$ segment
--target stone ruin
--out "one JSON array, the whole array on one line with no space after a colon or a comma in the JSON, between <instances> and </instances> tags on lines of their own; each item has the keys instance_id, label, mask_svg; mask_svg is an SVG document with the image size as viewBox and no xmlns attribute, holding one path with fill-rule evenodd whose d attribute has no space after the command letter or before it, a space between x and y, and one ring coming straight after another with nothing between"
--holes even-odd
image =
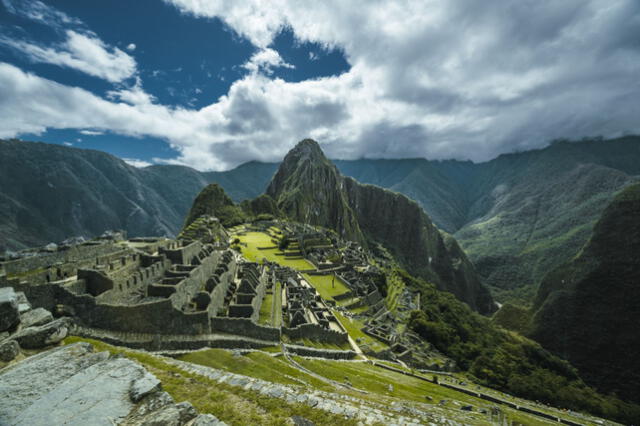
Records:
<instances>
[{"instance_id":1,"label":"stone ruin","mask_svg":"<svg viewBox=\"0 0 640 426\"><path fill-rule=\"evenodd\" d=\"M294 339L309 339L325 343L347 342L347 332L329 324L335 320L310 286L302 290L302 279L294 272L269 263L260 264L248 262L229 247L229 236L214 217L202 217L184 231L179 239L147 238L121 239L122 233L111 233L106 237L41 252L36 256L17 256L0 263L0 287L11 287L25 294L33 305L47 310L57 317L71 317L76 334L126 346L158 350L192 349L207 346L232 347L257 347L279 344L281 334L286 333ZM258 323L262 302L267 291L272 291L276 279L285 284L287 299L282 307L290 312L283 327L270 327Z\"/></svg>"}]
</instances>

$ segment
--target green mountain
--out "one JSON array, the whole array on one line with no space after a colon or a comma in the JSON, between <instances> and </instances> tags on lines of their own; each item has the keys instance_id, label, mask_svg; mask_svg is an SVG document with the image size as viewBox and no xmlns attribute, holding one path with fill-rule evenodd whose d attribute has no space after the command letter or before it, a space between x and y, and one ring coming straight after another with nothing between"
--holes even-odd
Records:
<instances>
[{"instance_id":1,"label":"green mountain","mask_svg":"<svg viewBox=\"0 0 640 426\"><path fill-rule=\"evenodd\" d=\"M474 268L453 238L445 239L417 203L400 194L371 185L362 185L353 179L343 177L336 168L324 155L316 141L307 139L302 141L287 154L267 189L267 195L271 196L287 217L300 222L334 229L343 238L365 243L373 242L382 244L411 272L437 285L439 289L451 292L479 312L489 313L495 310L492 298L477 278Z\"/></svg>"},{"instance_id":2,"label":"green mountain","mask_svg":"<svg viewBox=\"0 0 640 426\"><path fill-rule=\"evenodd\" d=\"M591 238L575 258L549 273L542 282L535 301L531 335L544 346L572 362L579 370L584 378L602 391L613 392L624 398L639 402L638 386L640 378L640 340L636 327L640 324L640 310L637 303L640 297L640 184L635 184L620 192L604 211L594 228Z\"/></svg>"},{"instance_id":3,"label":"green mountain","mask_svg":"<svg viewBox=\"0 0 640 426\"><path fill-rule=\"evenodd\" d=\"M640 137L627 137L608 141L557 142L544 149L504 155L485 163L450 161L429 161L422 159L336 161L341 172L361 182L370 183L400 192L417 201L441 229L453 234L475 265L484 283L491 286L499 300L515 299L522 303L533 300L537 284L547 271L571 259L588 239L594 223L616 192L637 179L640 174Z\"/></svg>"},{"instance_id":4,"label":"green mountain","mask_svg":"<svg viewBox=\"0 0 640 426\"><path fill-rule=\"evenodd\" d=\"M71 236L94 237L109 229L122 229L127 231L129 236L174 235L179 231L195 196L210 182L219 182L237 200L254 197L263 192L277 165L262 163L248 163L230 171L203 173L184 166L153 166L140 169L131 166L120 159L100 151L71 148L51 144L0 140L0 245L0 251L27 248L61 241Z\"/></svg>"},{"instance_id":5,"label":"green mountain","mask_svg":"<svg viewBox=\"0 0 640 426\"><path fill-rule=\"evenodd\" d=\"M306 139L297 144L285 157L266 190L266 194L275 200L279 208L285 215L302 223L307 223L333 229L343 238L360 242L365 242L354 212L349 204L342 177L335 166L325 157L318 144L314 140Z\"/></svg>"}]
</instances>

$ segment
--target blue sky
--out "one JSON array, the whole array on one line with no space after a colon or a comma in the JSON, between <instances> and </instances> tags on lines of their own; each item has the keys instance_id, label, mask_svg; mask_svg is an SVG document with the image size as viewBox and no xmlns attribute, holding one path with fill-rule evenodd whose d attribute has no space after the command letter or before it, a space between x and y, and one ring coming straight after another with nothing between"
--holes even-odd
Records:
<instances>
[{"instance_id":1,"label":"blue sky","mask_svg":"<svg viewBox=\"0 0 640 426\"><path fill-rule=\"evenodd\" d=\"M160 104L169 106L196 109L204 107L228 92L232 83L249 73L243 66L259 49L246 39L239 36L218 18L200 18L179 13L175 7L153 0L118 0L106 2L68 1L43 2L43 4L66 15L77 22L59 25L30 18L21 8L29 9L29 2L6 1L0 5L0 19L2 34L19 39L26 39L44 46L64 42L66 29L95 33L106 45L116 47L134 58L137 64L137 77L143 82L144 90ZM50 129L40 133L20 133L19 138L101 150L125 158L151 163L156 159L172 159L180 153L166 140L145 136L133 137L111 132L107 129ZM285 29L276 36L272 44L286 63L296 63L295 67L273 67L270 76L292 82L341 74L350 68L339 49L326 49L317 43L297 42L291 32ZM116 87L136 84L135 75L116 83L67 67L35 61L17 49L6 46L0 52L0 61L17 65L23 70L66 85L80 87L105 98Z\"/></svg>"},{"instance_id":2,"label":"blue sky","mask_svg":"<svg viewBox=\"0 0 640 426\"><path fill-rule=\"evenodd\" d=\"M203 170L224 170L250 160L277 161L301 138L314 137L332 158L392 158L415 157L486 160L505 152L546 146L552 139L639 133L640 100L640 4L632 0L536 0L480 2L465 0L352 1L345 2L193 0L79 1L0 0L0 137L14 137L106 151L139 166L155 163L183 164Z\"/></svg>"}]
</instances>

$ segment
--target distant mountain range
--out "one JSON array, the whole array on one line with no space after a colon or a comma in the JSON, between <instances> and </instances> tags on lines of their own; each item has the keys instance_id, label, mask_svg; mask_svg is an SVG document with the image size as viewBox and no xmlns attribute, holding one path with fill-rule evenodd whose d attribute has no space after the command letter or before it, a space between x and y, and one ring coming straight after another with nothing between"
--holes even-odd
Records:
<instances>
[{"instance_id":1,"label":"distant mountain range","mask_svg":"<svg viewBox=\"0 0 640 426\"><path fill-rule=\"evenodd\" d=\"M436 225L456 238L474 264L484 282L492 287L499 300L518 299L525 303L533 299L536 285L548 271L572 258L586 242L598 217L617 192L637 179L640 174L640 137L631 136L612 140L590 140L578 142L557 142L544 149L504 155L488 162L476 164L468 161L431 161L423 159L334 161L340 172L361 182L377 185L406 195L422 206ZM0 140L0 249L17 249L59 241L74 235L94 236L108 229L125 229L130 236L177 234L195 196L207 183L218 182L235 202L253 198L264 192L278 167L277 163L249 162L227 172L199 172L189 167L161 165L138 169L106 153L47 144Z\"/></svg>"}]
</instances>

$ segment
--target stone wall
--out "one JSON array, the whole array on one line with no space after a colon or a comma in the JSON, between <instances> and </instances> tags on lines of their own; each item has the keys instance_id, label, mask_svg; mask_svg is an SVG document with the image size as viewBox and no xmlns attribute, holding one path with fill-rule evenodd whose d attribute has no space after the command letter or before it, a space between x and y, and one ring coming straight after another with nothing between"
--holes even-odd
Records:
<instances>
[{"instance_id":1,"label":"stone wall","mask_svg":"<svg viewBox=\"0 0 640 426\"><path fill-rule=\"evenodd\" d=\"M78 295L57 284L38 285L18 285L16 290L25 292L33 307L42 307L53 312L57 305L64 305L65 309L71 312L79 323L84 326L118 331L129 332L171 334L201 334L210 332L207 312L192 313L186 313L176 310L169 299L156 301L134 305L121 305L101 304L97 303L96 299L88 294Z\"/></svg>"},{"instance_id":2,"label":"stone wall","mask_svg":"<svg viewBox=\"0 0 640 426\"><path fill-rule=\"evenodd\" d=\"M214 273L221 255L220 251L213 251L211 254L201 260L199 265L191 270L188 276L175 286L176 291L169 297L177 309L181 310L185 310L197 292L203 289L207 279Z\"/></svg>"},{"instance_id":3,"label":"stone wall","mask_svg":"<svg viewBox=\"0 0 640 426\"><path fill-rule=\"evenodd\" d=\"M160 247L158 252L161 254L165 254L168 259L175 264L191 264L191 260L199 253L202 248L202 243L199 241L195 241L186 246L173 249Z\"/></svg>"},{"instance_id":4,"label":"stone wall","mask_svg":"<svg viewBox=\"0 0 640 426\"><path fill-rule=\"evenodd\" d=\"M285 348L286 348L288 352L307 357L315 357L328 359L345 360L351 359L355 358L357 354L351 350L346 350L344 351L340 350L320 349L296 345L289 345L285 344Z\"/></svg>"},{"instance_id":5,"label":"stone wall","mask_svg":"<svg viewBox=\"0 0 640 426\"><path fill-rule=\"evenodd\" d=\"M57 263L63 263L76 262L99 257L111 252L123 250L120 247L108 242L95 244L93 243L87 243L48 253L43 253L37 256L23 258L4 262L4 267L7 275L21 274L25 272L41 269L45 269Z\"/></svg>"},{"instance_id":6,"label":"stone wall","mask_svg":"<svg viewBox=\"0 0 640 426\"><path fill-rule=\"evenodd\" d=\"M312 324L308 323L306 324L302 324L294 328L282 327L282 333L293 340L308 339L324 343L336 344L338 345L348 343L348 334L325 328L317 324Z\"/></svg>"},{"instance_id":7,"label":"stone wall","mask_svg":"<svg viewBox=\"0 0 640 426\"><path fill-rule=\"evenodd\" d=\"M219 332L240 335L250 337L257 339L273 341L276 342L280 340L280 329L256 324L247 318L238 318L214 317L210 319L211 328L212 332Z\"/></svg>"}]
</instances>

